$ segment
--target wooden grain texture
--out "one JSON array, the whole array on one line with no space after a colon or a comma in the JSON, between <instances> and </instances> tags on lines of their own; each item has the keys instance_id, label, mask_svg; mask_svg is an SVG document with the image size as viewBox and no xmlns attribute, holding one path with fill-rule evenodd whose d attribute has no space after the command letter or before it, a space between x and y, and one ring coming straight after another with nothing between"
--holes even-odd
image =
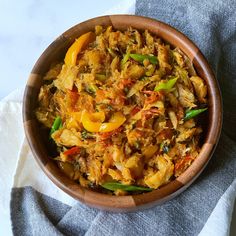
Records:
<instances>
[{"instance_id":1,"label":"wooden grain texture","mask_svg":"<svg viewBox=\"0 0 236 236\"><path fill-rule=\"evenodd\" d=\"M100 209L118 212L134 211L147 208L164 202L176 196L185 189L196 179L206 166L213 153L219 138L222 124L222 102L218 84L210 67L205 58L193 42L181 33L167 24L148 18L138 16L124 15L112 15L99 17L83 22L69 29L59 37L46 49L38 60L33 68L25 89L23 105L23 117L26 136L32 151L38 163L47 176L59 187L64 191L76 199L89 205ZM173 46L178 47L188 56L193 63L198 74L205 80L208 87L208 94L209 106L208 111L207 130L204 144L199 155L193 163L183 174L173 181L157 190L147 193L130 196L112 196L96 192L82 187L78 184L68 178L65 174L61 172L57 165L50 156L47 144L48 140L40 129L40 125L35 116L34 112L38 104L37 100L39 89L43 82L42 77L48 70L51 64L57 62L62 61L67 50L77 37L86 32L94 30L95 25L100 25L107 26L112 25L115 29L124 30L131 26L139 30L143 31L147 29L154 34L168 42Z\"/></svg>"}]
</instances>

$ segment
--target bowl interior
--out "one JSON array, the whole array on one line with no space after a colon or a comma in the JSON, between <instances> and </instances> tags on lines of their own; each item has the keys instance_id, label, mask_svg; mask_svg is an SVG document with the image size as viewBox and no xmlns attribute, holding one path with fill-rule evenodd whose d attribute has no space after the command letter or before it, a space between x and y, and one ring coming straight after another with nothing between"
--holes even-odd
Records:
<instances>
[{"instance_id":1,"label":"bowl interior","mask_svg":"<svg viewBox=\"0 0 236 236\"><path fill-rule=\"evenodd\" d=\"M38 163L51 180L59 187L73 197L92 206L102 209L116 211L130 211L148 207L154 204L161 203L175 196L191 184L203 170L210 158L218 141L220 133L222 120L222 105L220 93L218 85L213 73L204 57L200 51L188 38L178 31L166 24L152 19L138 16L124 15L114 15L95 18L76 25L64 33L53 42L43 53L36 63L29 77L25 90L23 105L23 117L26 136L32 151ZM42 78L49 68L52 63L62 61L67 50L74 40L82 34L94 30L95 25L100 25L107 26L112 25L115 29L124 30L131 26L141 31L147 29L153 34L165 40L173 46L181 49L190 59L193 63L198 74L205 80L208 87L208 99L209 107L205 122L206 129L204 141L200 154L189 168L183 174L173 181L157 190L147 193L129 196L112 196L99 193L83 188L78 184L71 180L61 172L50 156L47 140L34 114L37 104L37 99L40 88L42 84Z\"/></svg>"}]
</instances>

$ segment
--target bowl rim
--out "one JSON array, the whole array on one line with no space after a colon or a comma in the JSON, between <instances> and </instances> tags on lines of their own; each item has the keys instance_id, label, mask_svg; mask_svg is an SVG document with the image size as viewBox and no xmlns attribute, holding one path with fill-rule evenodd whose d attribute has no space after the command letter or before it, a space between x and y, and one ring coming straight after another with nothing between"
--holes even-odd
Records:
<instances>
[{"instance_id":1,"label":"bowl rim","mask_svg":"<svg viewBox=\"0 0 236 236\"><path fill-rule=\"evenodd\" d=\"M65 192L74 198L91 206L101 209L116 212L124 212L147 208L153 205L161 204L177 195L188 187L200 174L204 170L212 155L218 142L220 136L222 125L222 101L220 89L217 81L212 70L204 56L195 44L185 35L173 27L163 22L151 18L134 15L107 15L93 18L77 24L66 31L48 46L36 62L28 81L25 89L23 101L23 120L26 137L33 155L41 168L53 183ZM82 31L86 31L86 27L93 25L93 29L97 22L109 22L113 25L125 24L127 29L128 25L133 25L141 21L143 25L147 25L156 30L154 34L160 34L163 32L179 42L186 48L185 55L187 51L192 52L192 56L187 55L196 67L205 73L205 78L208 85L208 94L211 93L211 106L209 109L209 125L206 140L201 149L200 153L189 168L179 177L158 189L151 192L136 195L118 196L109 195L92 191L84 188L78 184L74 184L68 180L64 182L65 176L59 176L53 165L55 165L50 160L46 163L42 162L43 155L49 155L35 148L35 140L33 137L35 125L32 115L28 109L30 99L32 95L30 88L34 86L35 81L40 79L37 73L38 68L44 61L49 49L59 45L61 40L70 40L70 42L75 39L70 37L70 33L77 30L82 26Z\"/></svg>"}]
</instances>

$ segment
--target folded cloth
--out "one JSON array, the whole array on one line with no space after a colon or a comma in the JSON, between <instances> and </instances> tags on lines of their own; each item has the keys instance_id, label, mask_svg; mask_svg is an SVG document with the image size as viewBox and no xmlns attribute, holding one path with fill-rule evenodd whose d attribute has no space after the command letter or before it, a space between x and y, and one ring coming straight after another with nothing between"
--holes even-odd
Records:
<instances>
[{"instance_id":1,"label":"folded cloth","mask_svg":"<svg viewBox=\"0 0 236 236\"><path fill-rule=\"evenodd\" d=\"M212 159L200 177L183 193L174 199L161 205L148 210L132 213L122 214L110 213L90 208L74 200L51 183L38 167L26 142L22 146L14 179L11 197L11 215L13 234L18 235L126 235L211 235L228 235L231 216L235 197L236 158L236 134L235 130L236 120L236 62L235 58L236 54L236 2L227 0L219 1L196 0L190 3L184 0L177 1L167 0L148 0L144 1L136 0L136 14L149 16L168 23L180 30L196 43L210 62L220 84L224 102L224 125L219 144ZM223 214L226 221L226 228L212 227L218 220Z\"/></svg>"}]
</instances>

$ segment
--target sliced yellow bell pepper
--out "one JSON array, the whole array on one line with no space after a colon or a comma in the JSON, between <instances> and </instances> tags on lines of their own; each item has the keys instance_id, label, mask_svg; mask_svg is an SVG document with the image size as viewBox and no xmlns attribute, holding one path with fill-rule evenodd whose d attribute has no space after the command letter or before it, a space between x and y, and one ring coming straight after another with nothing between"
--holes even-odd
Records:
<instances>
[{"instance_id":1,"label":"sliced yellow bell pepper","mask_svg":"<svg viewBox=\"0 0 236 236\"><path fill-rule=\"evenodd\" d=\"M109 132L114 130L118 128L124 123L126 119L122 113L120 112L116 112L110 120L110 121L106 123L102 123L100 127L99 132Z\"/></svg>"},{"instance_id":2,"label":"sliced yellow bell pepper","mask_svg":"<svg viewBox=\"0 0 236 236\"><path fill-rule=\"evenodd\" d=\"M118 128L124 123L126 119L122 113L120 112L116 112L110 120L111 121L102 123L105 119L105 115L104 112L99 112L93 113L91 114L86 111L85 110L82 114L82 119L81 119L83 126L87 131L92 132L109 132L114 130Z\"/></svg>"},{"instance_id":3,"label":"sliced yellow bell pepper","mask_svg":"<svg viewBox=\"0 0 236 236\"><path fill-rule=\"evenodd\" d=\"M88 115L90 115L90 120L93 122L103 122L105 119L105 113L102 111L98 112L96 112Z\"/></svg>"},{"instance_id":4,"label":"sliced yellow bell pepper","mask_svg":"<svg viewBox=\"0 0 236 236\"><path fill-rule=\"evenodd\" d=\"M78 54L90 43L95 40L95 34L93 32L89 32L82 35L77 39L75 41L68 50L67 52L64 60L66 65L76 65L76 62Z\"/></svg>"},{"instance_id":5,"label":"sliced yellow bell pepper","mask_svg":"<svg viewBox=\"0 0 236 236\"><path fill-rule=\"evenodd\" d=\"M104 112L99 112L93 113L91 114L86 111L83 111L81 119L81 121L85 129L90 132L98 132L100 128L101 124L105 119L105 115Z\"/></svg>"}]
</instances>

